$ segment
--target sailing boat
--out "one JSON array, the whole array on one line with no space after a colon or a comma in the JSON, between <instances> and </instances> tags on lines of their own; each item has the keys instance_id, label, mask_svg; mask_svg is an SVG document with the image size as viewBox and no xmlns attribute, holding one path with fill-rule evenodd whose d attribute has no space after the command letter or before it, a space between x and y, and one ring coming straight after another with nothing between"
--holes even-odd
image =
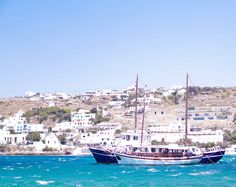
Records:
<instances>
[{"instance_id":1,"label":"sailing boat","mask_svg":"<svg viewBox=\"0 0 236 187\"><path fill-rule=\"evenodd\" d=\"M162 164L166 165L175 164L185 164L208 163L213 163L217 162L222 158L224 154L224 150L213 149L203 153L196 147L187 147L185 146L181 147L173 145L153 146L143 146L143 132L144 126L145 104L145 97L144 99L144 109L143 113L142 124L141 139L140 146L128 146L124 148L126 149L111 150L100 147L101 148L89 148L93 155L97 163L116 164L124 164L147 165L158 165ZM186 104L185 109L186 107L185 118L185 143L187 142L188 130L187 132L188 126L188 75L187 73L186 82ZM136 86L135 121L135 129L134 133L137 133L137 103L138 77L137 75Z\"/></svg>"},{"instance_id":2,"label":"sailing boat","mask_svg":"<svg viewBox=\"0 0 236 187\"><path fill-rule=\"evenodd\" d=\"M123 151L117 152L119 151L114 151L113 154L117 156L116 157L118 162L118 164L139 165L160 165L189 164L194 164L199 163L202 158L202 155L199 149L195 147L184 147L186 146L181 147L173 145L153 146L143 146L143 136L141 136L141 140L140 145L139 147L129 147L129 150ZM145 104L145 96L144 98L144 109L142 121L142 135L143 133L144 126ZM137 127L137 124L135 124L135 127ZM185 138L187 139L187 135ZM134 121L137 122L137 120ZM187 101L186 104L187 106ZM187 122L186 125L187 127Z\"/></svg>"}]
</instances>

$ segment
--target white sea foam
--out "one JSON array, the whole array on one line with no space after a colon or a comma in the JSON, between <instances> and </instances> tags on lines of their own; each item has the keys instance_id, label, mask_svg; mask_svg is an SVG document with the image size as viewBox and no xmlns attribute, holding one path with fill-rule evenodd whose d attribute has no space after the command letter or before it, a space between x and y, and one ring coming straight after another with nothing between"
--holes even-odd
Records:
<instances>
[{"instance_id":1,"label":"white sea foam","mask_svg":"<svg viewBox=\"0 0 236 187\"><path fill-rule=\"evenodd\" d=\"M230 181L235 180L229 177L225 176L224 179Z\"/></svg>"},{"instance_id":2,"label":"white sea foam","mask_svg":"<svg viewBox=\"0 0 236 187\"><path fill-rule=\"evenodd\" d=\"M54 181L46 181L42 180L38 180L35 182L41 185L46 185L56 182Z\"/></svg>"},{"instance_id":3,"label":"white sea foam","mask_svg":"<svg viewBox=\"0 0 236 187\"><path fill-rule=\"evenodd\" d=\"M63 158L58 158L58 161L63 162L67 161Z\"/></svg>"},{"instance_id":4,"label":"white sea foam","mask_svg":"<svg viewBox=\"0 0 236 187\"><path fill-rule=\"evenodd\" d=\"M11 170L11 171L15 169L10 166L8 166L1 169L7 170Z\"/></svg>"},{"instance_id":5,"label":"white sea foam","mask_svg":"<svg viewBox=\"0 0 236 187\"><path fill-rule=\"evenodd\" d=\"M14 179L21 179L23 177L19 176L15 176L17 177L14 177Z\"/></svg>"},{"instance_id":6,"label":"white sea foam","mask_svg":"<svg viewBox=\"0 0 236 187\"><path fill-rule=\"evenodd\" d=\"M151 168L146 171L151 172L157 172L159 171L154 168Z\"/></svg>"},{"instance_id":7,"label":"white sea foam","mask_svg":"<svg viewBox=\"0 0 236 187\"><path fill-rule=\"evenodd\" d=\"M116 176L112 176L109 178L113 179L117 179L117 177Z\"/></svg>"},{"instance_id":8,"label":"white sea foam","mask_svg":"<svg viewBox=\"0 0 236 187\"><path fill-rule=\"evenodd\" d=\"M34 165L30 165L26 168L32 168L33 166Z\"/></svg>"},{"instance_id":9,"label":"white sea foam","mask_svg":"<svg viewBox=\"0 0 236 187\"><path fill-rule=\"evenodd\" d=\"M184 173L176 173L178 174L173 174L169 176L174 176L174 177L182 175Z\"/></svg>"},{"instance_id":10,"label":"white sea foam","mask_svg":"<svg viewBox=\"0 0 236 187\"><path fill-rule=\"evenodd\" d=\"M212 175L216 173L217 172L208 171L204 172L190 173L189 175L195 176L204 175Z\"/></svg>"},{"instance_id":11,"label":"white sea foam","mask_svg":"<svg viewBox=\"0 0 236 187\"><path fill-rule=\"evenodd\" d=\"M195 167L204 167L204 164L197 164L199 165L195 165Z\"/></svg>"},{"instance_id":12,"label":"white sea foam","mask_svg":"<svg viewBox=\"0 0 236 187\"><path fill-rule=\"evenodd\" d=\"M120 173L125 174L133 173L133 171L126 171L124 170Z\"/></svg>"},{"instance_id":13,"label":"white sea foam","mask_svg":"<svg viewBox=\"0 0 236 187\"><path fill-rule=\"evenodd\" d=\"M34 175L30 177L36 178L40 178L42 176L38 175Z\"/></svg>"}]
</instances>

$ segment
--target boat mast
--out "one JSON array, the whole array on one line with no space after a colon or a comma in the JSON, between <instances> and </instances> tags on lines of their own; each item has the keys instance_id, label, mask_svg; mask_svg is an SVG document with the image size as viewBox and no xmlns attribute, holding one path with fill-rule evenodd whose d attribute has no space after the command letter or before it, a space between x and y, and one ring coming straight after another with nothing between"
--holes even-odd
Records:
<instances>
[{"instance_id":1,"label":"boat mast","mask_svg":"<svg viewBox=\"0 0 236 187\"><path fill-rule=\"evenodd\" d=\"M188 75L187 73L186 80L186 87L185 102L186 100L185 107L185 142L187 142L188 128L188 94L189 90L188 85Z\"/></svg>"},{"instance_id":2,"label":"boat mast","mask_svg":"<svg viewBox=\"0 0 236 187\"><path fill-rule=\"evenodd\" d=\"M143 104L143 110L142 123L141 137L141 146L142 148L143 138L144 124L145 114L145 107L146 101L145 103L146 95L145 93Z\"/></svg>"},{"instance_id":3,"label":"boat mast","mask_svg":"<svg viewBox=\"0 0 236 187\"><path fill-rule=\"evenodd\" d=\"M137 101L138 87L138 75L137 73L136 83L136 87L135 100L135 123L134 121L135 125L135 132L137 132Z\"/></svg>"}]
</instances>

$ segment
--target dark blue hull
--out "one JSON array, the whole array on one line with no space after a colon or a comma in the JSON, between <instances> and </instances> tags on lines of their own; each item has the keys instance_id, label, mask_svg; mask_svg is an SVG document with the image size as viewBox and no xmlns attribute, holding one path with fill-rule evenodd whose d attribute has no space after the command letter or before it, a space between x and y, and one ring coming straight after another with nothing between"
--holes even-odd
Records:
<instances>
[{"instance_id":1,"label":"dark blue hull","mask_svg":"<svg viewBox=\"0 0 236 187\"><path fill-rule=\"evenodd\" d=\"M201 163L205 164L216 163L221 159L222 159L225 153L225 150L218 150L216 151L211 151L205 152L204 151L203 156L200 162Z\"/></svg>"},{"instance_id":2,"label":"dark blue hull","mask_svg":"<svg viewBox=\"0 0 236 187\"><path fill-rule=\"evenodd\" d=\"M110 151L98 148L89 148L89 149L93 155L97 163L110 164L117 164L118 162L116 156L111 153Z\"/></svg>"}]
</instances>

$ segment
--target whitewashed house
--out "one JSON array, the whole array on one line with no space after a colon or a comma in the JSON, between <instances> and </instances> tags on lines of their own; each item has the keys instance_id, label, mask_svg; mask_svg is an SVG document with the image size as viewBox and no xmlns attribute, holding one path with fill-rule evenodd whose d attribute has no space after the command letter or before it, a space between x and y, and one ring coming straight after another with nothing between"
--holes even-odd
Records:
<instances>
[{"instance_id":1,"label":"whitewashed house","mask_svg":"<svg viewBox=\"0 0 236 187\"><path fill-rule=\"evenodd\" d=\"M22 116L24 113L24 112L20 110L18 113L14 114L14 116L7 118L9 119L4 119L4 120L1 125L5 126L11 124L25 124L27 122L26 118Z\"/></svg>"},{"instance_id":2,"label":"whitewashed house","mask_svg":"<svg viewBox=\"0 0 236 187\"><path fill-rule=\"evenodd\" d=\"M16 130L16 126L19 125L23 125L27 123L27 122L26 118L21 115L25 114L21 111L17 112L19 113L14 114L14 116L7 118L9 119L4 119L4 121L0 124L4 126L3 129L7 131L8 130Z\"/></svg>"},{"instance_id":3,"label":"whitewashed house","mask_svg":"<svg viewBox=\"0 0 236 187\"><path fill-rule=\"evenodd\" d=\"M77 112L72 112L71 115L71 123L74 128L77 129L85 127L91 127L93 123L92 124L92 119L95 119L95 114L90 112L89 110L80 110Z\"/></svg>"},{"instance_id":4,"label":"whitewashed house","mask_svg":"<svg viewBox=\"0 0 236 187\"><path fill-rule=\"evenodd\" d=\"M61 145L59 140L56 135L52 132L48 134L47 134L44 140L45 142L45 146L56 149L60 149Z\"/></svg>"},{"instance_id":5,"label":"whitewashed house","mask_svg":"<svg viewBox=\"0 0 236 187\"><path fill-rule=\"evenodd\" d=\"M28 91L29 92L25 92L25 97L30 98L34 96L36 96L37 93L36 92Z\"/></svg>"},{"instance_id":6,"label":"whitewashed house","mask_svg":"<svg viewBox=\"0 0 236 187\"><path fill-rule=\"evenodd\" d=\"M25 133L34 132L38 132L42 133L46 131L45 125L43 124L16 124L13 126L13 130L17 133Z\"/></svg>"},{"instance_id":7,"label":"whitewashed house","mask_svg":"<svg viewBox=\"0 0 236 187\"><path fill-rule=\"evenodd\" d=\"M174 143L175 143L180 140L185 138L185 124L178 121L176 122L172 122L167 125L160 125L156 126L148 127L148 132L150 133L152 140L155 140L160 142L164 140L165 142ZM210 131L212 130L204 130L198 129L196 132L195 130L190 128L190 125L188 125L188 138L192 140L192 142L209 143L207 142L218 143L222 143L223 141L223 134L222 130Z\"/></svg>"},{"instance_id":8,"label":"whitewashed house","mask_svg":"<svg viewBox=\"0 0 236 187\"><path fill-rule=\"evenodd\" d=\"M126 102L122 101L109 101L108 105L112 107L119 108L123 107L121 106Z\"/></svg>"},{"instance_id":9,"label":"whitewashed house","mask_svg":"<svg viewBox=\"0 0 236 187\"><path fill-rule=\"evenodd\" d=\"M82 144L100 144L104 146L112 146L116 144L116 140L114 136L114 130L102 130L104 131L99 131L96 133L95 134L90 132L81 133L81 138L80 136L79 142Z\"/></svg>"},{"instance_id":10,"label":"whitewashed house","mask_svg":"<svg viewBox=\"0 0 236 187\"><path fill-rule=\"evenodd\" d=\"M218 143L222 143L223 141L223 131L221 130L211 131L213 130L203 130L205 131L195 132L190 132L188 136L192 141L193 142L208 143L206 142Z\"/></svg>"},{"instance_id":11,"label":"whitewashed house","mask_svg":"<svg viewBox=\"0 0 236 187\"><path fill-rule=\"evenodd\" d=\"M27 142L26 139L27 134L10 134L10 131L0 130L0 144L10 144L14 145L21 144L25 144Z\"/></svg>"},{"instance_id":12,"label":"whitewashed house","mask_svg":"<svg viewBox=\"0 0 236 187\"><path fill-rule=\"evenodd\" d=\"M65 131L69 129L70 130L74 129L71 123L72 122L63 122L61 123L57 123L56 122L55 127L52 128L52 131L55 132Z\"/></svg>"}]
</instances>

